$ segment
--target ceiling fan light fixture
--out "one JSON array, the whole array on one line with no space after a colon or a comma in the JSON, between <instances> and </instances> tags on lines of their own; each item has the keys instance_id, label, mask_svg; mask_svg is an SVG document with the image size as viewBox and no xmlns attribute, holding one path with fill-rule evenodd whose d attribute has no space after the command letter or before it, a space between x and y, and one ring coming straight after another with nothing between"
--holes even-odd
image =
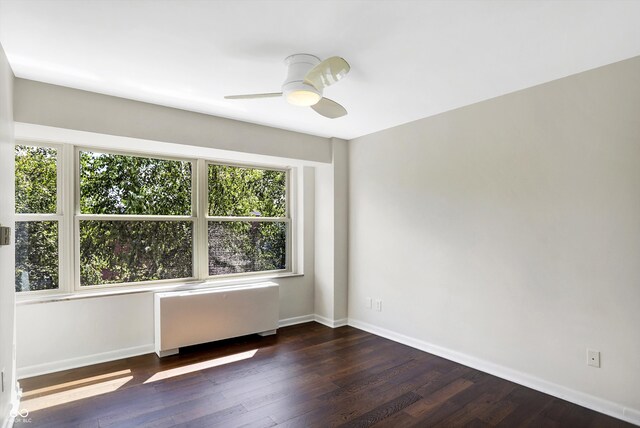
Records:
<instances>
[{"instance_id":1,"label":"ceiling fan light fixture","mask_svg":"<svg viewBox=\"0 0 640 428\"><path fill-rule=\"evenodd\" d=\"M350 66L343 58L335 56L321 61L317 56L306 54L294 54L284 59L288 69L286 78L282 86L282 92L277 92L241 95L233 95L225 96L225 99L252 99L278 97L282 96L288 103L295 106L310 107L317 113L327 118L334 119L347 115L346 109L338 103L322 96L324 88L341 80L350 71Z\"/></svg>"},{"instance_id":2,"label":"ceiling fan light fixture","mask_svg":"<svg viewBox=\"0 0 640 428\"><path fill-rule=\"evenodd\" d=\"M297 90L291 92L287 94L287 100L290 104L298 106L311 106L316 104L320 101L321 97L318 93L312 91L306 90Z\"/></svg>"},{"instance_id":3,"label":"ceiling fan light fixture","mask_svg":"<svg viewBox=\"0 0 640 428\"><path fill-rule=\"evenodd\" d=\"M288 103L297 106L311 106L317 104L322 97L322 94L313 86L301 81L286 83L283 87L283 92Z\"/></svg>"}]
</instances>

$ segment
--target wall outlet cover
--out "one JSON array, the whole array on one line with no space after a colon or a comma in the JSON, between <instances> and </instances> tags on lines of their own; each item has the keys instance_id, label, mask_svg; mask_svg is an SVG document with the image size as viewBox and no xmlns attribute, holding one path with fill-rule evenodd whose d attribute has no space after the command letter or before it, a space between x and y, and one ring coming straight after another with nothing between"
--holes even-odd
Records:
<instances>
[{"instance_id":1,"label":"wall outlet cover","mask_svg":"<svg viewBox=\"0 0 640 428\"><path fill-rule=\"evenodd\" d=\"M596 350L588 349L587 350L587 362L589 366L591 366L599 368L600 366L600 352Z\"/></svg>"}]
</instances>

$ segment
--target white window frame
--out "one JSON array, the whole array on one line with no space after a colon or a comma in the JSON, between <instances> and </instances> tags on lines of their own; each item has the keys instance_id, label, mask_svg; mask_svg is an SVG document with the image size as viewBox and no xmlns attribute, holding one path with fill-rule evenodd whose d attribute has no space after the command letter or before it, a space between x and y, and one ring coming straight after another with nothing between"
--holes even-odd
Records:
<instances>
[{"instance_id":1,"label":"white window frame","mask_svg":"<svg viewBox=\"0 0 640 428\"><path fill-rule=\"evenodd\" d=\"M65 195L64 188L67 183L63 173L64 172L65 156L67 149L64 144L37 141L23 140L17 140L14 146L21 146L51 148L56 150L56 212L44 214L26 213L15 213L15 223L22 222L35 222L56 221L58 224L58 288L45 290L28 290L16 292L21 295L45 295L58 294L67 291L64 286L70 282L69 271L67 264L68 259L65 252L68 246L67 242L68 228L69 226L65 214L67 208L65 204Z\"/></svg>"},{"instance_id":2,"label":"white window frame","mask_svg":"<svg viewBox=\"0 0 640 428\"><path fill-rule=\"evenodd\" d=\"M202 237L206 245L204 256L206 258L204 272L200 272L203 278L212 279L263 275L273 273L290 273L294 271L292 264L293 242L295 241L292 230L293 224L291 213L292 175L291 168L283 167L273 167L243 164L209 160L205 162L204 173L204 180L205 190L200 206L204 208L200 215L204 220L204 226L200 230ZM266 271L250 272L215 275L209 275L208 262L209 262L208 251L208 225L210 221L227 221L264 222L281 222L286 224L285 258L285 268ZM285 173L285 217L264 217L242 216L209 216L209 211L208 198L209 194L208 183L208 171L210 165L218 165L249 169L256 169L276 171L280 171Z\"/></svg>"},{"instance_id":3,"label":"white window frame","mask_svg":"<svg viewBox=\"0 0 640 428\"><path fill-rule=\"evenodd\" d=\"M222 159L181 157L151 152L142 152L78 145L63 142L32 140L23 137L14 144L29 146L53 148L57 150L56 164L57 168L57 210L55 214L15 214L15 221L58 221L58 252L59 272L57 289L16 292L19 300L56 295L90 294L110 289L114 292L141 291L152 291L170 286L187 287L206 282L210 285L225 284L225 280L240 280L244 278L285 276L295 274L298 268L297 264L296 191L296 169L292 167L253 163L229 162ZM191 221L193 225L193 277L109 284L80 285L80 224L81 220L154 221ZM191 191L192 211L190 216L80 214L80 151L192 162L192 187ZM217 275L209 275L208 262L208 221L231 221L286 222L286 269ZM286 217L226 217L208 216L208 165L221 165L244 168L283 171L286 175Z\"/></svg>"},{"instance_id":4,"label":"white window frame","mask_svg":"<svg viewBox=\"0 0 640 428\"><path fill-rule=\"evenodd\" d=\"M193 281L197 279L196 252L197 219L196 200L197 160L193 159L159 155L141 154L116 150L109 150L78 146L75 146L73 167L74 179L74 237L73 241L75 266L74 279L74 291L93 290L116 287L122 287L143 286L151 284L166 284ZM192 221L192 276L188 277L120 283L101 284L81 285L80 264L80 224L81 220L92 221ZM136 157L151 159L168 160L186 162L190 162L192 166L191 187L191 215L131 215L109 214L81 214L80 209L80 155L82 151L87 152Z\"/></svg>"}]
</instances>

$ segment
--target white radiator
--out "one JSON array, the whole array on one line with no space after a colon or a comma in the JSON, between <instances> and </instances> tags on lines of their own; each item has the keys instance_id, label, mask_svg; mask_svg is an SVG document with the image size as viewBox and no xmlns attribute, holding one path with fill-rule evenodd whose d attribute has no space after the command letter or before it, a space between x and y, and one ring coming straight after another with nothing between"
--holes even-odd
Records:
<instances>
[{"instance_id":1,"label":"white radiator","mask_svg":"<svg viewBox=\"0 0 640 428\"><path fill-rule=\"evenodd\" d=\"M155 352L161 357L178 353L180 347L230 338L255 333L274 334L278 328L279 310L279 286L274 283L261 283L244 286L224 287L174 292L156 293L154 305L155 343Z\"/></svg>"}]
</instances>

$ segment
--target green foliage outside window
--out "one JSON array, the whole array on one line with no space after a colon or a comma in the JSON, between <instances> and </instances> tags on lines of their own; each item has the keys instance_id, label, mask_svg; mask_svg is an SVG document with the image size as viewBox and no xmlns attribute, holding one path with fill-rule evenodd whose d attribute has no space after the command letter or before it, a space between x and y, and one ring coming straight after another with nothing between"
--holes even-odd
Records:
<instances>
[{"instance_id":1,"label":"green foliage outside window","mask_svg":"<svg viewBox=\"0 0 640 428\"><path fill-rule=\"evenodd\" d=\"M208 165L208 215L224 217L255 217L255 220L210 221L208 225L209 275L279 270L286 268L286 244L289 224L285 221L262 221L261 217L285 217L287 212L286 187L287 174L283 171L215 165ZM81 218L79 225L80 278L80 285L85 286L194 277L193 258L194 222L190 220L173 220L101 219L97 218ZM135 216L139 215L192 216L192 162L85 151L79 151L80 214ZM32 221L16 223L16 291L35 290L58 288L58 221ZM57 179L56 149L18 145L16 149L16 214L56 213Z\"/></svg>"},{"instance_id":2,"label":"green foliage outside window","mask_svg":"<svg viewBox=\"0 0 640 428\"><path fill-rule=\"evenodd\" d=\"M261 222L257 220L252 222L240 221L209 222L208 232L209 250L209 275L216 275L286 269L286 222ZM209 165L208 176L209 216L232 217L243 216L252 217L286 217L286 173L282 171L219 165Z\"/></svg>"},{"instance_id":3,"label":"green foliage outside window","mask_svg":"<svg viewBox=\"0 0 640 428\"><path fill-rule=\"evenodd\" d=\"M221 165L209 165L208 177L209 203L209 216L245 216L268 217L284 217L286 213L286 173L283 171L236 167Z\"/></svg>"},{"instance_id":4,"label":"green foliage outside window","mask_svg":"<svg viewBox=\"0 0 640 428\"><path fill-rule=\"evenodd\" d=\"M181 278L193 277L192 235L192 222L157 221L111 221L87 220L80 223L80 282L81 286ZM80 155L80 210L82 214L155 215L191 215L191 196L192 174L191 162L82 151Z\"/></svg>"},{"instance_id":5,"label":"green foliage outside window","mask_svg":"<svg viewBox=\"0 0 640 428\"><path fill-rule=\"evenodd\" d=\"M58 289L58 221L18 221L16 225L15 234L16 246L15 287L16 291ZM57 210L57 150L52 148L16 145L15 152L15 205L17 214L55 214Z\"/></svg>"},{"instance_id":6,"label":"green foliage outside window","mask_svg":"<svg viewBox=\"0 0 640 428\"><path fill-rule=\"evenodd\" d=\"M286 268L286 222L257 222L229 221L220 222L210 221L208 233L209 239L209 274L214 275L279 270Z\"/></svg>"},{"instance_id":7,"label":"green foliage outside window","mask_svg":"<svg viewBox=\"0 0 640 428\"><path fill-rule=\"evenodd\" d=\"M80 282L82 286L90 285L122 283L192 277L192 243L193 237L191 221L109 221L89 220L80 222Z\"/></svg>"},{"instance_id":8,"label":"green foliage outside window","mask_svg":"<svg viewBox=\"0 0 640 428\"><path fill-rule=\"evenodd\" d=\"M191 215L191 162L89 152L80 152L80 214L164 215Z\"/></svg>"},{"instance_id":9,"label":"green foliage outside window","mask_svg":"<svg viewBox=\"0 0 640 428\"><path fill-rule=\"evenodd\" d=\"M30 221L28 222L16 222L15 237L16 241L15 252L16 265L15 272L15 288L17 292L27 291L57 289L59 285L58 270L58 221Z\"/></svg>"},{"instance_id":10,"label":"green foliage outside window","mask_svg":"<svg viewBox=\"0 0 640 428\"><path fill-rule=\"evenodd\" d=\"M57 189L57 167L56 160L57 150L52 148L17 145L15 149L15 185L16 213L36 214L34 213L56 213Z\"/></svg>"}]
</instances>

